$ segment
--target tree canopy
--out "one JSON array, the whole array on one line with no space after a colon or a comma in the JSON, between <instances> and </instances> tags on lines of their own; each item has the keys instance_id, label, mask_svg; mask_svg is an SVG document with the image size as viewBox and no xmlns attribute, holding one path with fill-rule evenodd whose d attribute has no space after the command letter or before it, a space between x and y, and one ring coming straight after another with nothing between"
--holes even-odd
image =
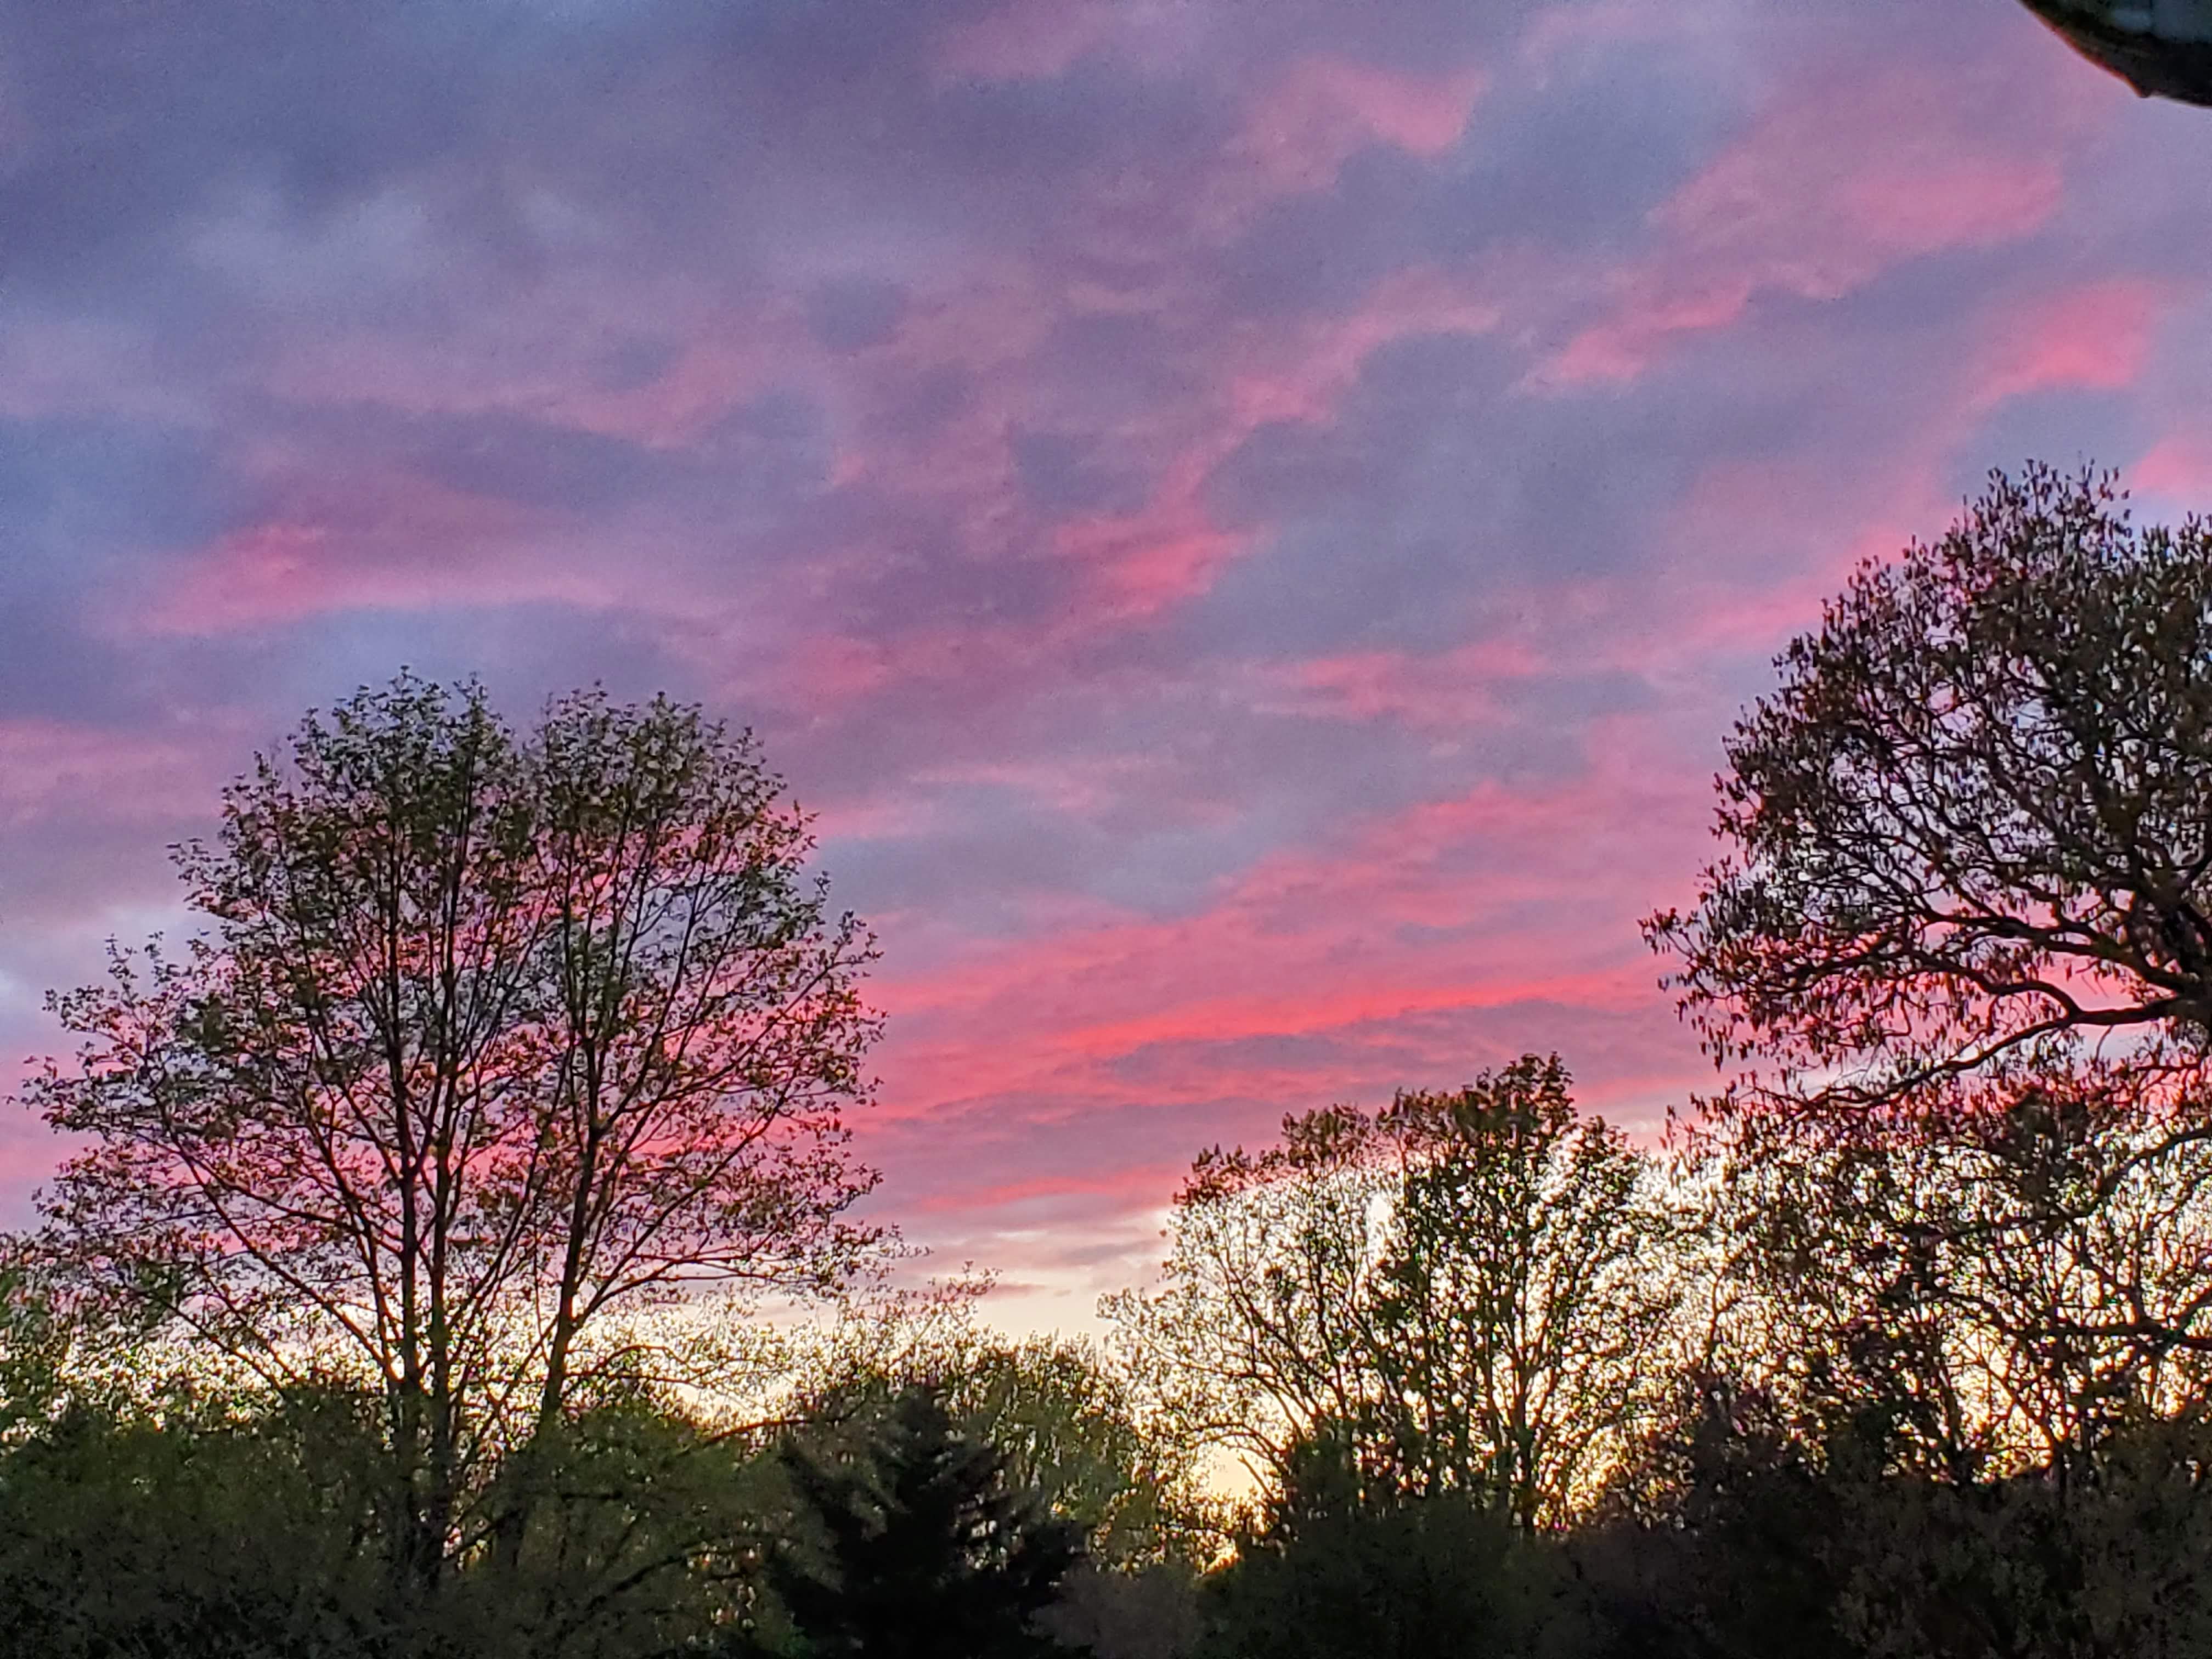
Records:
<instances>
[{"instance_id":1,"label":"tree canopy","mask_svg":"<svg viewBox=\"0 0 2212 1659\"><path fill-rule=\"evenodd\" d=\"M1662 1364L1677 1285L1663 1265L1665 1227L1647 1161L1615 1129L1576 1112L1559 1058L1528 1055L1453 1092L1402 1093L1382 1113L1337 1107L1288 1120L1279 1148L1204 1153L1177 1200L1164 1285L1149 1297L1127 1294L1109 1303L1124 1352L1184 1435L1245 1453L1279 1481L1318 1439L1339 1443L1351 1467L1376 1490L1406 1494L1461 1493L1495 1504L1524 1528L1560 1522L1634 1430Z\"/></svg>"},{"instance_id":2,"label":"tree canopy","mask_svg":"<svg viewBox=\"0 0 2212 1659\"><path fill-rule=\"evenodd\" d=\"M836 1457L799 1443L786 1455L797 1496L799 1537L788 1540L775 1559L772 1578L809 1659L1045 1659L1054 1646L1033 1625L1082 1553L1079 1530L1047 1512L1030 1492L1008 1479L1006 1459L988 1441L962 1434L933 1389L915 1386L896 1397L877 1433L857 1454Z\"/></svg>"},{"instance_id":3,"label":"tree canopy","mask_svg":"<svg viewBox=\"0 0 2212 1659\"><path fill-rule=\"evenodd\" d=\"M389 1419L395 1570L427 1593L483 1528L518 1522L469 1510L501 1455L553 1425L588 1388L668 1363L671 1349L630 1340L621 1316L706 1282L803 1289L836 1284L877 1237L844 1216L873 1179L847 1156L842 1113L869 1097L862 1058L878 1028L857 989L872 942L807 873L808 829L746 738L665 701L624 708L592 691L556 701L526 738L513 734L477 687L440 688L405 676L304 720L282 758L265 757L225 793L217 836L176 853L202 932L181 951L117 952L108 983L53 1000L63 1024L84 1039L74 1064L49 1062L29 1098L79 1145L43 1198L47 1253L97 1290L272 1387L328 1376L372 1387Z\"/></svg>"},{"instance_id":4,"label":"tree canopy","mask_svg":"<svg viewBox=\"0 0 2212 1659\"><path fill-rule=\"evenodd\" d=\"M1679 963L1671 983L1717 1059L1751 1063L1767 1097L1878 1108L2081 1039L2119 1035L2201 1053L2212 1029L2212 527L2136 526L2114 478L2032 465L2016 477L1999 473L1948 533L1891 562L1869 562L1778 661L1783 683L1741 718L1727 744L1717 831L1725 852L1703 872L1693 905L1655 915L1646 931Z\"/></svg>"}]
</instances>

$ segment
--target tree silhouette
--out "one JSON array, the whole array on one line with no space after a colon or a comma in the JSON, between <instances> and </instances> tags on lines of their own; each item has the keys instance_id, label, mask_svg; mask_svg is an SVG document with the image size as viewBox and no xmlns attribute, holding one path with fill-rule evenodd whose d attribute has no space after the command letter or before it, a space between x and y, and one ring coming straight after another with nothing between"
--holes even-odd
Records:
<instances>
[{"instance_id":1,"label":"tree silhouette","mask_svg":"<svg viewBox=\"0 0 2212 1659\"><path fill-rule=\"evenodd\" d=\"M364 1381L380 1400L391 1455L385 1526L396 1583L417 1600L432 1596L476 1543L513 1559L540 1480L490 1479L502 1460L544 1438L594 1385L640 1368L635 1342L598 1340L616 1316L704 1281L813 1288L846 1274L876 1236L842 1218L873 1178L846 1158L842 1110L868 1095L860 1063L878 1025L857 994L872 941L804 871L811 839L750 743L666 701L623 708L594 691L556 702L528 739L517 739L473 685L447 690L405 676L303 721L284 757L264 759L226 792L218 836L177 854L205 931L180 954L118 954L109 983L53 1001L83 1045L73 1067L51 1062L28 1092L52 1125L80 1139L46 1198L48 1251L94 1285L273 1388L327 1372Z\"/></svg>"},{"instance_id":2,"label":"tree silhouette","mask_svg":"<svg viewBox=\"0 0 2212 1659\"><path fill-rule=\"evenodd\" d=\"M1004 1456L986 1442L961 1436L934 1389L915 1387L898 1396L871 1446L842 1462L817 1449L792 1449L785 1457L805 1523L818 1534L815 1551L788 1547L775 1561L770 1578L808 1659L1019 1659L1055 1650L1032 1626L1081 1553L1076 1528L1046 1516L1032 1494L1008 1488Z\"/></svg>"},{"instance_id":3,"label":"tree silhouette","mask_svg":"<svg viewBox=\"0 0 2212 1659\"><path fill-rule=\"evenodd\" d=\"M1381 1418L1399 1488L1425 1495L1462 1491L1497 1506L1524 1528L1560 1522L1633 1432L1668 1363L1666 1337L1677 1293L1662 1215L1650 1197L1650 1166L1617 1129L1577 1112L1560 1059L1528 1055L1454 1092L1401 1095L1383 1118L1384 1128L1407 1150L1390 1243L1376 1269L1372 1297Z\"/></svg>"},{"instance_id":4,"label":"tree silhouette","mask_svg":"<svg viewBox=\"0 0 2212 1659\"><path fill-rule=\"evenodd\" d=\"M1450 1092L1404 1093L1378 1114L1338 1106L1287 1120L1279 1147L1202 1153L1176 1200L1163 1286L1149 1296L1124 1291L1107 1304L1122 1349L1166 1418L1193 1441L1242 1451L1279 1482L1316 1434L1349 1436L1345 1453L1375 1496L1469 1495L1531 1528L1558 1522L1602 1474L1649 1406L1677 1297L1673 1237L1654 1196L1650 1162L1613 1128L1577 1113L1559 1059L1530 1054Z\"/></svg>"},{"instance_id":5,"label":"tree silhouette","mask_svg":"<svg viewBox=\"0 0 2212 1659\"><path fill-rule=\"evenodd\" d=\"M801 1413L830 1417L887 1410L890 1402L911 1387L930 1387L962 1433L988 1442L1004 1455L1006 1480L1036 1495L1056 1515L1080 1528L1087 1561L1095 1567L1121 1569L1139 1563L1184 1562L1206 1553L1212 1525L1188 1447L1147 1420L1127 1377L1088 1340L1054 1335L1012 1341L977 1330L963 1316L901 1334L895 1316L872 1318L861 1348L825 1355L820 1382L800 1396Z\"/></svg>"},{"instance_id":6,"label":"tree silhouette","mask_svg":"<svg viewBox=\"0 0 2212 1659\"><path fill-rule=\"evenodd\" d=\"M1783 683L1741 720L1728 744L1717 833L1727 851L1703 872L1695 905L1650 918L1647 935L1680 963L1672 982L1716 1058L1768 1067L1749 1094L1798 1106L1884 1107L1936 1084L2045 1052L2069 1037L2116 1033L2200 1054L2212 1034L2212 525L2136 527L2112 479L2032 465L2017 479L2001 475L1940 541L1862 568L1821 621L1778 659Z\"/></svg>"},{"instance_id":7,"label":"tree silhouette","mask_svg":"<svg viewBox=\"0 0 2212 1659\"><path fill-rule=\"evenodd\" d=\"M1351 1460L1352 1443L1339 1425L1326 1425L1295 1449L1281 1489L1268 1504L1263 1528L1240 1539L1236 1560L1216 1576L1212 1588L1213 1650L1234 1659L1455 1659L1501 1654L1563 1659L1586 1653L1552 1540L1523 1532L1504 1509L1464 1490L1420 1498L1376 1492Z\"/></svg>"}]
</instances>

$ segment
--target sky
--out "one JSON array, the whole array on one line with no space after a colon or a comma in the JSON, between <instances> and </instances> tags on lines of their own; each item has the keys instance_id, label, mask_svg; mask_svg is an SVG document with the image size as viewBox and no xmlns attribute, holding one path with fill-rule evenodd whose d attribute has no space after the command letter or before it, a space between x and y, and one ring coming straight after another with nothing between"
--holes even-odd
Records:
<instances>
[{"instance_id":1,"label":"sky","mask_svg":"<svg viewBox=\"0 0 2212 1659\"><path fill-rule=\"evenodd\" d=\"M103 940L185 926L164 848L210 827L219 787L313 708L398 671L481 678L518 721L570 686L672 694L751 728L816 823L834 895L879 935L880 1098L857 1127L887 1215L945 1266L998 1268L1001 1324L1073 1327L1158 1258L1160 1209L1200 1148L1266 1139L1285 1113L1460 1083L1528 1049L1562 1053L1589 1108L1647 1134L1709 1077L1636 924L1692 893L1728 726L1856 562L1940 532L1990 469L2037 459L2121 467L2145 518L2179 518L2212 494L2212 113L2138 100L1996 0L0 0L0 1085L63 1042L40 998L96 973ZM0 1111L0 1218L22 1217L57 1146L22 1108Z\"/></svg>"}]
</instances>

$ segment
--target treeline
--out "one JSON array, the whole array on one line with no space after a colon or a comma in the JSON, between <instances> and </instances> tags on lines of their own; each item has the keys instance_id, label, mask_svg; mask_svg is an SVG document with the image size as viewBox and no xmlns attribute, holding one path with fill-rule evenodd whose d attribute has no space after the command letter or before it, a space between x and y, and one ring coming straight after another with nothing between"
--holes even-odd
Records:
<instances>
[{"instance_id":1,"label":"treeline","mask_svg":"<svg viewBox=\"0 0 2212 1659\"><path fill-rule=\"evenodd\" d=\"M1178 1201L1163 1285L1111 1300L1118 1348L1165 1440L1237 1450L1261 1475L1262 1501L1231 1523L1227 1558L1201 1582L1194 1653L1262 1659L1354 1653L1620 1656L2212 1654L2212 1154L2187 1103L2019 1088L1970 1115L1802 1125L1784 1142L1711 1121L1662 1159L1573 1109L1559 1060L1531 1056L1449 1095L1405 1096L1375 1115L1336 1109L1290 1120L1278 1147L1202 1157Z\"/></svg>"},{"instance_id":2,"label":"treeline","mask_svg":"<svg viewBox=\"0 0 2212 1659\"><path fill-rule=\"evenodd\" d=\"M379 1391L333 1379L218 1392L186 1360L157 1377L101 1376L18 1279L9 1286L9 1426L0 1472L0 1652L59 1656L798 1655L832 1653L1006 1656L1087 1650L1097 1640L1128 1651L1183 1651L1195 1628L1194 1571L1212 1547L1202 1502L1173 1470L1158 1468L1110 1369L1079 1344L995 1341L938 1313L919 1325L896 1304L875 1308L861 1340L812 1346L772 1419L683 1407L647 1385L606 1389L505 1457L465 1502L447 1567L429 1588L403 1578L411 1535L391 1506L397 1462Z\"/></svg>"},{"instance_id":3,"label":"treeline","mask_svg":"<svg viewBox=\"0 0 2212 1659\"><path fill-rule=\"evenodd\" d=\"M868 1101L867 935L806 872L808 830L750 744L681 708L570 697L519 735L474 690L402 680L317 717L228 792L216 841L178 853L203 931L179 952L118 953L109 982L53 1004L82 1046L27 1091L75 1149L8 1256L0 1449L0 1650L42 1654L929 1656L1267 1659L1356 1654L2024 1658L2212 1653L2212 531L2134 526L2112 480L2034 469L1993 483L1942 540L1860 570L1728 740L1714 860L1690 904L1646 924L1717 1077L1655 1151L1577 1109L1560 1060L1531 1054L1449 1089L1291 1116L1276 1146L1203 1153L1177 1199L1158 1283L1108 1300L1103 1346L988 1339L957 1296L872 1296L899 1246L853 1212L874 1178L848 1155L843 1115ZM848 1310L826 1325L769 1316L807 1302Z\"/></svg>"}]
</instances>

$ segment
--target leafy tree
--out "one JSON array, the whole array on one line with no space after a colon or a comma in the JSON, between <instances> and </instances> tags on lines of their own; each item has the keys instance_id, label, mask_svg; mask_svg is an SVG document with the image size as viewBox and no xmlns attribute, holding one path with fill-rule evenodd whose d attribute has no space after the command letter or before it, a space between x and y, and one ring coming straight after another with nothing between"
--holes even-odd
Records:
<instances>
[{"instance_id":1,"label":"leafy tree","mask_svg":"<svg viewBox=\"0 0 2212 1659\"><path fill-rule=\"evenodd\" d=\"M1753 1289L1775 1368L1826 1412L1877 1422L1898 1465L1963 1475L2025 1467L2086 1468L2117 1427L2198 1409L2207 1402L2212 1354L2212 1146L2197 1128L2202 1109L2142 1097L2134 1066L2022 1074L1978 1092L1973 1108L1884 1124L1808 1123L1765 1128L1715 1188L1726 1224L1741 1241L1737 1267Z\"/></svg>"},{"instance_id":2,"label":"leafy tree","mask_svg":"<svg viewBox=\"0 0 2212 1659\"><path fill-rule=\"evenodd\" d=\"M1088 1342L1043 1336L1013 1343L976 1327L971 1310L988 1280L972 1277L925 1291L859 1298L845 1319L793 1355L800 1385L791 1409L824 1427L878 1419L903 1393L919 1386L933 1391L961 1433L998 1451L1010 1487L1032 1492L1048 1513L1078 1529L1085 1557L1069 1574L1039 1622L1060 1644L1108 1659L1176 1659L1198 1637L1198 1573L1228 1535L1222 1502L1205 1493L1187 1446L1159 1429L1122 1370Z\"/></svg>"},{"instance_id":3,"label":"leafy tree","mask_svg":"<svg viewBox=\"0 0 2212 1659\"><path fill-rule=\"evenodd\" d=\"M2112 478L2030 465L2017 479L2000 473L1941 540L1862 568L1822 620L1778 659L1783 683L1741 720L1729 742L1717 830L1726 853L1703 872L1694 906L1652 916L1648 936L1680 963L1673 982L1715 1055L1768 1067L1751 1095L1851 1107L1881 1105L2068 1037L2132 1033L2140 1044L2202 1052L2212 1024L2212 528L2192 518L2176 528L2136 526Z\"/></svg>"},{"instance_id":4,"label":"leafy tree","mask_svg":"<svg viewBox=\"0 0 2212 1659\"><path fill-rule=\"evenodd\" d=\"M1193 1474L1176 1449L1151 1431L1125 1382L1087 1343L1036 1337L1023 1342L981 1344L943 1384L945 1404L970 1434L987 1439L1006 1460L1006 1479L1018 1489L1036 1491L1052 1513L1079 1528L1091 1560L1121 1565L1182 1558L1194 1552L1201 1522Z\"/></svg>"},{"instance_id":5,"label":"leafy tree","mask_svg":"<svg viewBox=\"0 0 2212 1659\"><path fill-rule=\"evenodd\" d=\"M304 1393L269 1414L241 1417L218 1401L173 1394L156 1413L125 1415L73 1406L0 1454L0 1653L50 1659L102 1659L123 1655L238 1656L238 1659L343 1659L415 1650L375 1561L378 1518L366 1477L382 1456L369 1419L341 1393Z\"/></svg>"},{"instance_id":6,"label":"leafy tree","mask_svg":"<svg viewBox=\"0 0 2212 1659\"><path fill-rule=\"evenodd\" d=\"M73 1395L84 1392L81 1374L86 1369L73 1323L43 1263L17 1242L14 1249L0 1248L0 1443L21 1439L70 1407Z\"/></svg>"},{"instance_id":7,"label":"leafy tree","mask_svg":"<svg viewBox=\"0 0 2212 1659\"><path fill-rule=\"evenodd\" d=\"M544 1484L514 1563L478 1556L461 1564L433 1606L394 1595L383 1566L385 1510L378 1498L389 1458L376 1400L357 1389L301 1387L285 1397L216 1398L173 1387L141 1409L110 1410L73 1406L0 1450L0 1654L334 1659L620 1659L699 1649L759 1619L766 1527L779 1512L783 1488L774 1460L748 1438L713 1433L641 1398L571 1416L529 1467Z\"/></svg>"},{"instance_id":8,"label":"leafy tree","mask_svg":"<svg viewBox=\"0 0 2212 1659\"><path fill-rule=\"evenodd\" d=\"M1560 1522L1635 1432L1670 1359L1668 1337L1676 1298L1665 1219L1654 1200L1646 1159L1601 1120L1578 1118L1559 1059L1528 1056L1453 1094L1401 1095L1383 1118L1383 1130L1407 1151L1390 1237L1374 1277L1372 1319L1383 1421L1401 1491L1471 1491L1528 1528Z\"/></svg>"},{"instance_id":9,"label":"leafy tree","mask_svg":"<svg viewBox=\"0 0 2212 1659\"><path fill-rule=\"evenodd\" d=\"M2212 1633L2202 1565L2212 1535L2212 1498L2203 1483L2204 1428L2196 1418L2136 1425L2117 1436L2094 1481L2068 1481L2041 1468L1985 1480L1887 1468L1881 1446L1859 1441L1854 1425L1824 1430L1795 1419L1763 1392L1706 1376L1686 1390L1691 1409L1655 1440L1613 1520L1575 1541L1576 1565L1625 1653L1685 1659L1750 1659L1780 1651L1820 1659L1901 1659L1930 1653L1964 1659L2112 1659L2136 1654L2177 1659L2203 1652Z\"/></svg>"},{"instance_id":10,"label":"leafy tree","mask_svg":"<svg viewBox=\"0 0 2212 1659\"><path fill-rule=\"evenodd\" d=\"M1054 1601L1040 1617L1039 1627L1061 1646L1100 1659L1181 1659L1197 1651L1205 1631L1204 1601L1207 1583L1188 1562L1166 1559L1115 1568L1091 1561L1079 1564L1063 1582Z\"/></svg>"},{"instance_id":11,"label":"leafy tree","mask_svg":"<svg viewBox=\"0 0 2212 1659\"><path fill-rule=\"evenodd\" d=\"M787 1548L773 1564L772 1581L797 1636L796 1651L813 1659L866 1655L871 1659L1013 1659L1055 1650L1035 1625L1082 1553L1076 1528L1048 1515L1035 1494L1008 1485L1005 1457L986 1442L962 1434L933 1390L916 1387L899 1395L870 1443L841 1459L818 1448L793 1447L786 1462L797 1493L801 1522L819 1534L815 1553Z\"/></svg>"},{"instance_id":12,"label":"leafy tree","mask_svg":"<svg viewBox=\"0 0 2212 1659\"><path fill-rule=\"evenodd\" d=\"M1117 1348L1170 1431L1189 1445L1228 1447L1279 1478L1300 1438L1322 1422L1368 1421L1375 1389L1371 1279L1383 1240L1393 1170L1372 1117L1346 1106L1285 1119L1281 1146L1255 1153L1216 1147L1200 1154L1176 1201L1162 1286L1149 1296L1125 1291L1101 1304L1116 1330Z\"/></svg>"},{"instance_id":13,"label":"leafy tree","mask_svg":"<svg viewBox=\"0 0 2212 1659\"><path fill-rule=\"evenodd\" d=\"M1191 1439L1243 1449L1280 1481L1294 1453L1322 1430L1350 1437L1346 1453L1375 1497L1465 1492L1532 1528L1564 1520L1634 1432L1662 1372L1677 1286L1672 1239L1644 1157L1601 1121L1577 1117L1560 1062L1530 1055L1454 1093L1404 1095L1374 1116L1340 1107L1288 1121L1279 1150L1206 1153L1178 1199L1164 1286L1148 1297L1126 1294L1109 1304L1133 1366Z\"/></svg>"},{"instance_id":14,"label":"leafy tree","mask_svg":"<svg viewBox=\"0 0 2212 1659\"><path fill-rule=\"evenodd\" d=\"M611 1659L712 1649L729 1632L757 1628L766 1601L765 1566L774 1527L787 1505L781 1467L760 1433L708 1427L641 1394L570 1414L534 1445L534 1455L503 1467L501 1479L538 1483L509 1558L480 1557L466 1564L438 1606L438 1627L455 1650L474 1655Z\"/></svg>"},{"instance_id":15,"label":"leafy tree","mask_svg":"<svg viewBox=\"0 0 2212 1659\"><path fill-rule=\"evenodd\" d=\"M1117 1567L1193 1559L1205 1553L1211 1525L1187 1451L1146 1419L1128 1381L1089 1342L1042 1336L1011 1343L960 1319L933 1322L908 1344L837 1356L795 1409L818 1421L869 1416L914 1387L931 1389L963 1432L989 1443L1003 1456L1010 1484L1036 1492L1052 1514L1080 1529L1089 1561Z\"/></svg>"},{"instance_id":16,"label":"leafy tree","mask_svg":"<svg viewBox=\"0 0 2212 1659\"><path fill-rule=\"evenodd\" d=\"M1941 541L1866 567L1778 661L1783 684L1737 723L1720 787L1722 858L1703 872L1694 906L1650 918L1649 936L1679 961L1673 984L1718 1061L1741 1067L1704 1122L1727 1164L1728 1204L1782 1369L1837 1410L1881 1424L1888 1458L1947 1478L2081 1462L2116 1425L2193 1407L2209 1346L2204 1203L2212 851L2204 814L2212 757L2212 528L2136 526L2113 478L2031 465L2017 478L2000 474Z\"/></svg>"},{"instance_id":17,"label":"leafy tree","mask_svg":"<svg viewBox=\"0 0 2212 1659\"><path fill-rule=\"evenodd\" d=\"M1764 1389L1717 1372L1692 1368L1680 1378L1664 1413L1618 1469L1590 1521L1569 1545L1574 1572L1589 1589L1593 1611L1625 1659L1757 1659L1779 1652L1814 1659L1856 1659L1839 1623L1838 1569L1826 1553L1848 1516L1865 1461L1846 1453L1834 1470L1826 1466L1818 1431Z\"/></svg>"},{"instance_id":18,"label":"leafy tree","mask_svg":"<svg viewBox=\"0 0 2212 1659\"><path fill-rule=\"evenodd\" d=\"M192 906L209 927L182 954L118 954L108 984L52 1000L83 1045L73 1066L50 1062L28 1094L52 1125L82 1141L46 1196L46 1243L88 1282L276 1389L325 1372L364 1379L379 1401L390 1455L380 1534L404 1595L432 1596L478 1542L512 1562L529 1516L483 1507L495 1491L531 1498L543 1481L491 1481L501 1458L544 1439L572 1407L669 1356L638 1346L621 1316L706 1282L804 1289L836 1282L874 1241L842 1214L873 1179L845 1157L841 1110L868 1095L860 1061L878 1026L856 991L872 945L805 874L808 831L747 739L666 702L619 708L594 691L553 703L528 741L516 739L473 685L447 690L404 677L302 722L284 759L264 758L226 792L217 839L178 851Z\"/></svg>"}]
</instances>

